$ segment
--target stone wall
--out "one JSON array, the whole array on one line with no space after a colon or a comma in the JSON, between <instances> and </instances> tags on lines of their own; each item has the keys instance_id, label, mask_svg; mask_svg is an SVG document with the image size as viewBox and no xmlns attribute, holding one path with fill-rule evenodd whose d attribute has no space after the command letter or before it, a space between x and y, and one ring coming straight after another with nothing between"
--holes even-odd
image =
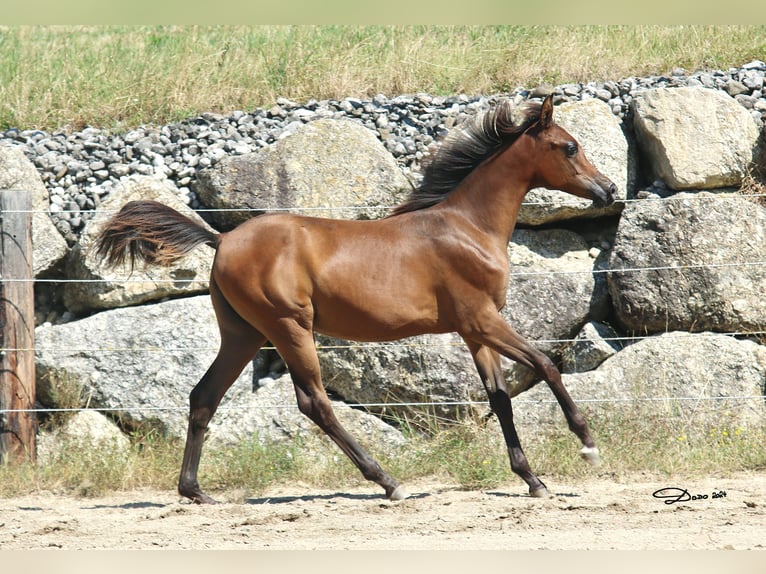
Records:
<instances>
[{"instance_id":1,"label":"stone wall","mask_svg":"<svg viewBox=\"0 0 766 574\"><path fill-rule=\"evenodd\" d=\"M766 66L756 62L736 72L754 102L731 94L733 75L711 86L667 79L658 87L633 80L631 91L621 94L622 81L571 97L570 87L544 88L505 95L518 101L552 91L562 97L554 118L579 140L592 162L620 186L619 201L608 210L553 190L531 190L508 250L512 271L504 316L523 334L561 363L571 393L589 409L608 408L589 399L697 398L712 408L694 411L716 417L725 403L739 425L763 424L766 381L766 304L766 200L739 191L763 165L763 123L759 115ZM205 288L212 252L202 248L171 270L103 270L87 249L102 220L130 198L152 197L193 214L190 206L219 208L214 216L200 212L215 228L227 229L241 221L240 207L252 213L273 208L288 208L343 217L377 217L404 197L428 143L500 98L444 98L418 117L431 133L405 137L410 108L394 106L395 98L345 102L341 115L321 112L321 103L297 105L237 116L236 126L258 118L289 121L280 136L247 149L224 145L217 161L200 162L182 179L178 167L123 174L112 184L94 183L77 209L94 208L73 225L61 225L34 241L47 262L37 276L67 281L37 286L37 363L41 406L55 407L56 385L77 384L91 407L118 410L125 425L151 421L173 434L182 434L188 393L211 361L217 347L217 332ZM397 431L371 415L344 407L344 403L378 405L367 410L396 417L422 415L423 409L396 404L426 402L427 411L454 418L484 396L470 357L455 335L432 335L388 345L349 346L344 342L318 336L324 379L343 412L365 428L369 440L402 441ZM305 423L292 405L290 386L273 355L263 354L240 378L226 399L233 408L216 418L213 436L228 443L252 435L284 437L305 431ZM0 173L23 173L43 204L59 205L49 172L36 161L43 186L19 151L0 145ZM546 388L539 385L518 398L518 419L529 424L563 424ZM191 158L190 146L202 144L210 134L173 141L171 128L162 129L154 148L151 135L121 135L122 143L147 141L138 156L152 158L154 167L169 166L159 151L163 135ZM506 362L507 378L520 389L530 385L532 374ZM59 243L57 260L50 262L48 239ZM438 99L418 95L421 107ZM257 406L272 403L267 415ZM402 162L409 146L411 162Z\"/></svg>"}]
</instances>

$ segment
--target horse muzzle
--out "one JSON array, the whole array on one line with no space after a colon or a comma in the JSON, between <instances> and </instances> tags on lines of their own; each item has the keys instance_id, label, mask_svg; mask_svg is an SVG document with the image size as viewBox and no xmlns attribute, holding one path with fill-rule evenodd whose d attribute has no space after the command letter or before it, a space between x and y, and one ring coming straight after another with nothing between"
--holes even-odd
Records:
<instances>
[{"instance_id":1,"label":"horse muzzle","mask_svg":"<svg viewBox=\"0 0 766 574\"><path fill-rule=\"evenodd\" d=\"M616 201L617 187L611 180L603 176L593 182L590 190L595 204L602 207L610 206Z\"/></svg>"}]
</instances>

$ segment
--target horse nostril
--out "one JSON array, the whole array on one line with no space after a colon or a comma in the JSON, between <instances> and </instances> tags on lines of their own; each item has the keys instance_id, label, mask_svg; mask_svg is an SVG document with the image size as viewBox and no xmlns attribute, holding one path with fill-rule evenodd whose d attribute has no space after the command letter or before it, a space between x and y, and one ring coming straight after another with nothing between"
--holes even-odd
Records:
<instances>
[{"instance_id":1,"label":"horse nostril","mask_svg":"<svg viewBox=\"0 0 766 574\"><path fill-rule=\"evenodd\" d=\"M617 194L617 188L616 184L612 182L608 187L607 190L607 195L609 203L611 203L615 201Z\"/></svg>"}]
</instances>

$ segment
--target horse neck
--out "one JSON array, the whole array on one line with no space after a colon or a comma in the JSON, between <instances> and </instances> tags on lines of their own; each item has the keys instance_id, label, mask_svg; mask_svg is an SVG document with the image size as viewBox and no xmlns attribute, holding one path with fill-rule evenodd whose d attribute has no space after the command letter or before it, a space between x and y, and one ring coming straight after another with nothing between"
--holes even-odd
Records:
<instances>
[{"instance_id":1,"label":"horse neck","mask_svg":"<svg viewBox=\"0 0 766 574\"><path fill-rule=\"evenodd\" d=\"M457 212L483 231L505 243L509 241L514 228L523 199L530 188L532 177L528 163L512 160L499 154L483 163L465 178L443 203L445 208Z\"/></svg>"}]
</instances>

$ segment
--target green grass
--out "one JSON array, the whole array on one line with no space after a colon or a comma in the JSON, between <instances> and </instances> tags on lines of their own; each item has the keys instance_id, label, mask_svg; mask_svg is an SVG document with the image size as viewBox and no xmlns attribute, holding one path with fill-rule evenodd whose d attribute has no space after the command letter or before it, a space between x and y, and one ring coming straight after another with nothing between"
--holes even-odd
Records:
<instances>
[{"instance_id":1,"label":"green grass","mask_svg":"<svg viewBox=\"0 0 766 574\"><path fill-rule=\"evenodd\" d=\"M520 432L531 467L544 480L582 480L594 476L626 481L637 474L665 477L681 476L690 478L766 469L766 453L762 446L766 437L766 428L746 428L715 424L690 426L680 418L661 416L641 406L634 409L602 411L588 418L602 456L602 466L594 468L580 460L578 440L562 426L537 436L536 429L520 426ZM0 465L0 496L7 497L44 491L88 497L103 495L114 491L147 488L175 491L183 450L183 440L163 438L154 431L133 434L131 448L122 454L107 448L94 451L71 444L45 461ZM254 438L231 448L205 448L200 469L200 482L207 491L223 500L235 501L261 494L270 487L300 484L318 488L348 488L367 484L352 464L326 438L321 442L300 440L290 443L263 443ZM430 436L412 436L406 445L387 453L370 444L370 452L391 474L404 483L433 479L468 489L503 488L525 491L522 481L511 473L501 434L494 419L482 424L472 420L441 427Z\"/></svg>"},{"instance_id":2,"label":"green grass","mask_svg":"<svg viewBox=\"0 0 766 574\"><path fill-rule=\"evenodd\" d=\"M146 123L165 124L207 111L220 112L271 106L280 96L299 101L319 99L425 92L433 94L485 94L502 92L518 86L533 87L542 83L557 84L667 73L679 66L691 71L704 68L723 69L766 57L766 26L754 26L259 26L35 27L0 27L0 129L80 129L87 125L119 130Z\"/></svg>"}]
</instances>

